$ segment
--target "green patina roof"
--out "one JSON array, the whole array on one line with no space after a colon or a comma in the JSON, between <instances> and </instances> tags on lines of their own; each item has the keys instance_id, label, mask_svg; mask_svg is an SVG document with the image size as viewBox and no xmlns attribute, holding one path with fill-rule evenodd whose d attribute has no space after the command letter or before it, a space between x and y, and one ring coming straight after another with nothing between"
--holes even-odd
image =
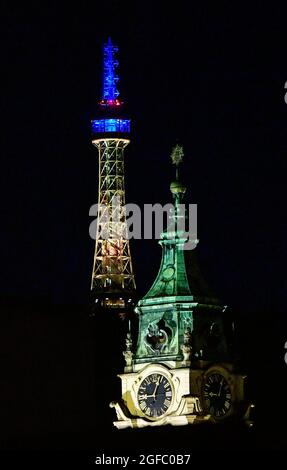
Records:
<instances>
[{"instance_id":1,"label":"green patina roof","mask_svg":"<svg viewBox=\"0 0 287 470\"><path fill-rule=\"evenodd\" d=\"M176 181L171 182L170 189L173 195L174 203L174 212L170 219L171 219L170 225L162 233L159 243L162 247L162 256L161 265L157 276L152 286L148 292L140 302L143 305L145 300L166 297L171 297L186 296L205 303L213 303L217 304L218 300L214 296L201 274L194 253L194 249L183 249L183 245L187 242L187 236L182 230L182 226L179 222L183 220L184 216L181 212L182 202L186 188L178 179L178 165L182 160L183 152L181 147L177 146L173 149L171 157L176 167Z\"/></svg>"},{"instance_id":2,"label":"green patina roof","mask_svg":"<svg viewBox=\"0 0 287 470\"><path fill-rule=\"evenodd\" d=\"M183 238L171 239L166 238L166 233L163 233L162 238L159 243L161 244L163 250L161 264L157 277L151 288L144 297L144 299L166 296L181 296L185 295L190 296L191 294L187 277L185 265L184 252L182 248L184 242Z\"/></svg>"}]
</instances>

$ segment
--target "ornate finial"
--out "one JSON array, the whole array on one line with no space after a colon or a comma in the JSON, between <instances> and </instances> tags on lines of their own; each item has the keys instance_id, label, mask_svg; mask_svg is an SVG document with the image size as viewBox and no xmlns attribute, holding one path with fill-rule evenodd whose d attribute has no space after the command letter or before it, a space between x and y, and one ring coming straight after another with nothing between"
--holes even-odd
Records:
<instances>
[{"instance_id":1,"label":"ornate finial","mask_svg":"<svg viewBox=\"0 0 287 470\"><path fill-rule=\"evenodd\" d=\"M178 169L179 165L182 161L184 156L183 147L177 144L176 145L173 149L171 155L172 162L176 165L176 181L171 183L170 187L171 191L174 195L177 195L184 194L186 190L185 186L180 183L179 180Z\"/></svg>"},{"instance_id":2,"label":"ornate finial","mask_svg":"<svg viewBox=\"0 0 287 470\"><path fill-rule=\"evenodd\" d=\"M172 162L176 165L176 174L178 180L178 167L181 162L182 162L184 154L183 149L184 148L178 145L177 143L176 145L173 149L171 155Z\"/></svg>"}]
</instances>

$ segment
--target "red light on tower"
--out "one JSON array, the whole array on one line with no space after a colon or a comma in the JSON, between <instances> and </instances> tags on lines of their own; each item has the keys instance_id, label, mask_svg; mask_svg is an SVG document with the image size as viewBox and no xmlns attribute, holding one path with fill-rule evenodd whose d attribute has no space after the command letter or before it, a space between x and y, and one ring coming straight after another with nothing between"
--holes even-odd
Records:
<instances>
[{"instance_id":1,"label":"red light on tower","mask_svg":"<svg viewBox=\"0 0 287 470\"><path fill-rule=\"evenodd\" d=\"M123 104L123 102L122 101L118 99L114 100L110 100L103 99L99 102L100 106L110 107L119 106Z\"/></svg>"}]
</instances>

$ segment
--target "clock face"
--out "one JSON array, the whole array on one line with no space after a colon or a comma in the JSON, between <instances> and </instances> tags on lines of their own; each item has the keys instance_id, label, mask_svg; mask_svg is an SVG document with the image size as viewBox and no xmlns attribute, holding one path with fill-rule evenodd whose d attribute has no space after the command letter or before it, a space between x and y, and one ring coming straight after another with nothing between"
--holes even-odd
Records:
<instances>
[{"instance_id":1,"label":"clock face","mask_svg":"<svg viewBox=\"0 0 287 470\"><path fill-rule=\"evenodd\" d=\"M231 389L225 377L221 373L217 372L214 372L207 375L203 387L203 397L206 410L213 416L218 419L223 418L231 411L232 403L232 396Z\"/></svg>"},{"instance_id":2,"label":"clock face","mask_svg":"<svg viewBox=\"0 0 287 470\"><path fill-rule=\"evenodd\" d=\"M171 404L172 400L172 388L171 384L167 378L161 374L157 373L152 374L147 376L140 384L137 397L140 409L146 416L154 419L160 417L165 414L168 410Z\"/></svg>"}]
</instances>

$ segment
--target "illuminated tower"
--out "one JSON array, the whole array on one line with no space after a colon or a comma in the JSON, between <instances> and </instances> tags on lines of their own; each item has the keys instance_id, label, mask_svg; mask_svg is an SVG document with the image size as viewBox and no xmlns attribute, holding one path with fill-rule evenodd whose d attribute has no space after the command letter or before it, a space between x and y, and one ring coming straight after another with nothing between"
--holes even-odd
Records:
<instances>
[{"instance_id":1,"label":"illuminated tower","mask_svg":"<svg viewBox=\"0 0 287 470\"><path fill-rule=\"evenodd\" d=\"M246 400L245 381L247 375L242 375L231 359L225 336L223 314L226 308L221 302L210 296L195 264L191 265L192 277L188 275L188 263L193 258L187 255L190 247L186 246L189 237L184 228L184 213L182 205L186 189L179 179L178 167L183 157L183 148L177 145L172 151L171 158L176 167L176 180L171 183L170 188L175 203L166 229L161 233L162 259L158 274L152 286L145 296L139 300L135 308L139 321L137 347L134 353L132 334L128 332L123 353L126 364L123 373L117 376L121 379L122 390L121 399L110 403L111 408L115 408L117 419L114 424L118 429L151 427L168 425L179 426L193 424L242 418L250 425L249 415L252 404ZM198 240L192 237L189 241L193 240L195 247Z\"/></svg>"},{"instance_id":2,"label":"illuminated tower","mask_svg":"<svg viewBox=\"0 0 287 470\"><path fill-rule=\"evenodd\" d=\"M126 312L127 308L132 306L135 289L135 283L130 252L125 210L124 157L124 149L129 144L130 122L122 113L123 103L119 97L117 87L118 77L115 72L119 62L114 58L118 48L114 46L109 38L104 47L103 93L99 108L99 117L92 121L92 143L98 148L99 164L98 221L97 226L96 241L91 286L93 301L97 306L108 309L114 309L122 313Z\"/></svg>"}]
</instances>

